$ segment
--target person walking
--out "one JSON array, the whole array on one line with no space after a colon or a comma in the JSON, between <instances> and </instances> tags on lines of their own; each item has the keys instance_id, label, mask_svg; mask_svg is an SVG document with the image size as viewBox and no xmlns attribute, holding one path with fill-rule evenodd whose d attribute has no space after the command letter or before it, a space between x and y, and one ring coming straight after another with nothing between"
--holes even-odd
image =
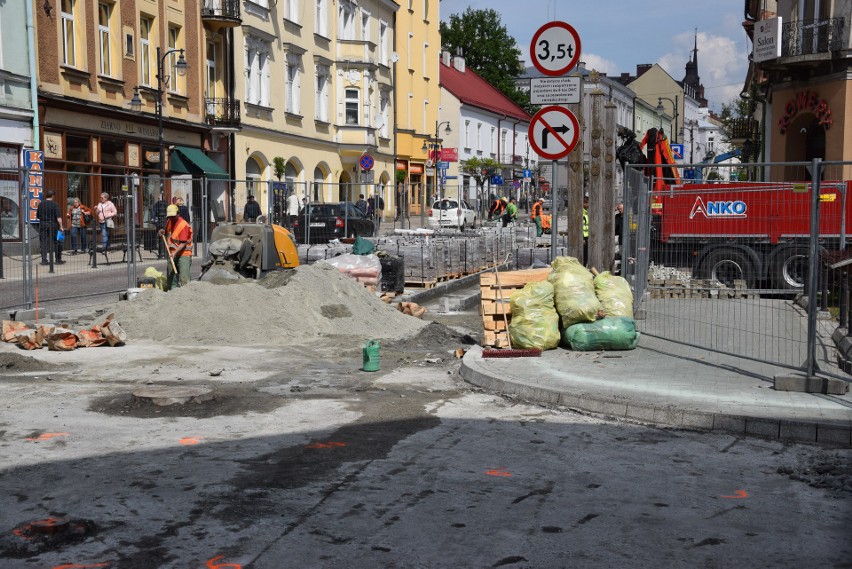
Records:
<instances>
[{"instance_id":1,"label":"person walking","mask_svg":"<svg viewBox=\"0 0 852 569\"><path fill-rule=\"evenodd\" d=\"M183 286L189 282L191 265L193 232L190 224L180 216L177 204L168 205L166 214L167 218L165 228L158 231L161 236L165 236L170 260L166 268L166 291L170 290L176 286Z\"/></svg>"},{"instance_id":2,"label":"person walking","mask_svg":"<svg viewBox=\"0 0 852 569\"><path fill-rule=\"evenodd\" d=\"M61 243L57 238L58 231L64 231L64 227L61 210L59 206L54 200L55 192L52 190L46 190L44 199L39 203L35 217L39 220L39 234L41 254L41 265L49 265L55 254L56 264L65 264L61 257Z\"/></svg>"},{"instance_id":3,"label":"person walking","mask_svg":"<svg viewBox=\"0 0 852 569\"><path fill-rule=\"evenodd\" d=\"M359 200L355 203L355 207L361 211L365 215L367 215L367 203L364 197L364 194L359 194Z\"/></svg>"},{"instance_id":4,"label":"person walking","mask_svg":"<svg viewBox=\"0 0 852 569\"><path fill-rule=\"evenodd\" d=\"M80 198L74 198L66 213L70 236L71 249L70 254L74 255L85 252L87 247L87 236L86 232L87 218L89 223L93 220L92 210L81 204ZM78 250L78 240L80 245Z\"/></svg>"},{"instance_id":5,"label":"person walking","mask_svg":"<svg viewBox=\"0 0 852 569\"><path fill-rule=\"evenodd\" d=\"M169 204L165 199L164 195L161 191L159 200L154 203L152 210L152 220L157 231L164 229L167 217L167 209ZM161 259L165 258L166 253L164 244L162 239L157 239L157 259Z\"/></svg>"},{"instance_id":6,"label":"person walking","mask_svg":"<svg viewBox=\"0 0 852 569\"><path fill-rule=\"evenodd\" d=\"M105 192L100 195L99 204L94 208L101 231L102 248L103 252L107 251L109 243L109 230L115 228L114 218L117 214L117 209L115 205L109 198L109 194Z\"/></svg>"},{"instance_id":7,"label":"person walking","mask_svg":"<svg viewBox=\"0 0 852 569\"><path fill-rule=\"evenodd\" d=\"M374 193L371 199L373 206L373 216L375 227L375 231L376 235L378 235L380 228L383 215L383 211L385 206L384 200L380 194Z\"/></svg>"},{"instance_id":8,"label":"person walking","mask_svg":"<svg viewBox=\"0 0 852 569\"><path fill-rule=\"evenodd\" d=\"M189 207L185 203L183 198L178 196L175 200L175 204L178 208L178 215L184 219L188 224L191 224L190 211Z\"/></svg>"},{"instance_id":9,"label":"person walking","mask_svg":"<svg viewBox=\"0 0 852 569\"><path fill-rule=\"evenodd\" d=\"M513 223L517 220L518 214L518 207L516 201L514 197L510 198L510 199L505 212L502 217L502 225L504 228L508 226L509 223Z\"/></svg>"},{"instance_id":10,"label":"person walking","mask_svg":"<svg viewBox=\"0 0 852 569\"><path fill-rule=\"evenodd\" d=\"M537 200L533 205L531 210L530 217L534 222L536 226L536 236L541 237L543 233L542 225L542 221L543 209L544 198L542 197Z\"/></svg>"},{"instance_id":11,"label":"person walking","mask_svg":"<svg viewBox=\"0 0 852 569\"><path fill-rule=\"evenodd\" d=\"M293 228L298 217L300 208L300 201L296 191L292 189L287 199L287 209L289 228Z\"/></svg>"},{"instance_id":12,"label":"person walking","mask_svg":"<svg viewBox=\"0 0 852 569\"><path fill-rule=\"evenodd\" d=\"M247 201L244 207L243 220L254 224L262 214L261 208L254 198L250 193L247 197Z\"/></svg>"}]
</instances>

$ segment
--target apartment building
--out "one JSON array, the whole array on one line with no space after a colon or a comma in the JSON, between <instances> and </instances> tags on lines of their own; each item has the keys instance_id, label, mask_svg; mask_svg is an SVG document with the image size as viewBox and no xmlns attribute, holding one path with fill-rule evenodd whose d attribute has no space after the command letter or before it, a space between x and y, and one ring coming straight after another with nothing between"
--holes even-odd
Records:
<instances>
[{"instance_id":1,"label":"apartment building","mask_svg":"<svg viewBox=\"0 0 852 569\"><path fill-rule=\"evenodd\" d=\"M222 43L221 52L228 52L226 27L239 24L238 12L224 17L199 0L51 0L35 2L39 91L40 145L44 150L47 171L46 186L57 191L60 204L78 197L84 204L95 205L102 190L119 199L124 191L136 191L136 219L121 219L122 223L144 224L149 222L151 206L158 198L162 183L166 195L179 194L199 213L201 186L188 180L202 176L212 179L227 178L227 152L208 122L205 95L209 67L205 65L210 41ZM218 151L211 159L204 151Z\"/></svg>"},{"instance_id":2,"label":"apartment building","mask_svg":"<svg viewBox=\"0 0 852 569\"><path fill-rule=\"evenodd\" d=\"M235 135L234 173L237 180L236 198L240 212L246 194L254 192L265 213L282 214L287 194L294 191L301 200L318 201L357 200L359 194L382 193L386 204L392 204L394 113L392 51L397 4L390 0L245 0L241 26L235 30L235 90L243 102L241 131ZM275 170L275 158L283 158L284 166L280 182Z\"/></svg>"},{"instance_id":3,"label":"apartment building","mask_svg":"<svg viewBox=\"0 0 852 569\"><path fill-rule=\"evenodd\" d=\"M444 135L447 125L442 125L439 133L440 81L439 71L440 47L440 0L400 0L400 9L397 15L396 34L394 53L396 108L396 181L401 184L399 190L406 194L399 199L404 199L409 214L419 215L427 197L431 197L437 187L434 167L431 160L435 158L432 149ZM454 120L449 123L450 131L457 129L459 125Z\"/></svg>"}]
</instances>

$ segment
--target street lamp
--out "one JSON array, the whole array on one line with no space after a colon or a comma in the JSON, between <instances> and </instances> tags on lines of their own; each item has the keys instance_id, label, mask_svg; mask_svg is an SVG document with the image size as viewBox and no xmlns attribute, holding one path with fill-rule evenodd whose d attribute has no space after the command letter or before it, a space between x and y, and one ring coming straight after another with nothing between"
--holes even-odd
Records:
<instances>
[{"instance_id":1,"label":"street lamp","mask_svg":"<svg viewBox=\"0 0 852 569\"><path fill-rule=\"evenodd\" d=\"M678 96L676 95L674 101L670 98L666 97L658 97L658 104L656 108L657 112L662 114L665 110L661 100L666 100L672 103L674 112L674 127L672 130L672 136L673 142L677 143L677 135L678 119L679 115L678 110Z\"/></svg>"},{"instance_id":2,"label":"street lamp","mask_svg":"<svg viewBox=\"0 0 852 569\"><path fill-rule=\"evenodd\" d=\"M160 186L160 195L164 194L165 161L164 156L163 107L163 84L165 59L174 52L179 54L178 60L174 65L175 72L181 77L186 75L189 66L184 56L184 49L170 49L161 55L161 50L158 46L156 49L157 65L157 88L155 92L155 111L158 121L158 138ZM139 85L134 88L134 95L130 102L130 107L133 112L139 113L142 109L142 101L139 95Z\"/></svg>"},{"instance_id":3,"label":"street lamp","mask_svg":"<svg viewBox=\"0 0 852 569\"><path fill-rule=\"evenodd\" d=\"M442 188L439 183L438 170L438 162L440 158L442 138L439 137L441 126L446 125L444 132L451 135L452 131L450 125L450 121L436 121L435 132L435 137L427 137L420 149L425 152L430 151L434 151L433 157L434 175L434 183L438 190L438 196L442 198ZM421 209L421 227L425 224L426 191L423 191L423 203Z\"/></svg>"}]
</instances>

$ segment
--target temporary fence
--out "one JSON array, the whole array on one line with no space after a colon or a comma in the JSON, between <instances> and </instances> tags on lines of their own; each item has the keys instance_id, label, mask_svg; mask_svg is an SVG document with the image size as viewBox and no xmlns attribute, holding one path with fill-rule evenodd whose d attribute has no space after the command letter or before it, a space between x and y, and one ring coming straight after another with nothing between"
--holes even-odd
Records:
<instances>
[{"instance_id":1,"label":"temporary fence","mask_svg":"<svg viewBox=\"0 0 852 569\"><path fill-rule=\"evenodd\" d=\"M739 177L774 179L793 172L801 173L803 182L722 181L672 184L654 189L654 180L639 167L627 167L622 245L622 271L635 291L637 327L643 333L710 350L813 373L838 375L830 333L849 324L838 319L841 298L848 313L848 291L842 293L840 274L846 254L846 224L850 206L846 197L852 184L841 177L849 163L816 161L805 163L760 163L731 166ZM804 294L810 302L801 302Z\"/></svg>"}]
</instances>

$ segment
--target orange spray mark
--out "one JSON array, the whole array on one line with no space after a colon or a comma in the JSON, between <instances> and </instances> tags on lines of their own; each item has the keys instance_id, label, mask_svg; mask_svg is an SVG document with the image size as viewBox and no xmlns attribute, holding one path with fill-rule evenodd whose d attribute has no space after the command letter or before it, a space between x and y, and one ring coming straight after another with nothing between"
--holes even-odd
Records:
<instances>
[{"instance_id":1,"label":"orange spray mark","mask_svg":"<svg viewBox=\"0 0 852 569\"><path fill-rule=\"evenodd\" d=\"M721 498L730 499L743 499L748 497L748 493L746 491L742 490L737 490L734 495L725 495L721 496Z\"/></svg>"},{"instance_id":2,"label":"orange spray mark","mask_svg":"<svg viewBox=\"0 0 852 569\"><path fill-rule=\"evenodd\" d=\"M232 563L226 563L218 564L217 561L224 558L224 555L220 555L215 557L208 560L205 566L209 569L242 569L242 566L240 564Z\"/></svg>"},{"instance_id":3,"label":"orange spray mark","mask_svg":"<svg viewBox=\"0 0 852 569\"><path fill-rule=\"evenodd\" d=\"M346 443L340 442L328 442L324 443L315 443L307 445L305 448L314 449L326 449L344 447L346 446Z\"/></svg>"},{"instance_id":4,"label":"orange spray mark","mask_svg":"<svg viewBox=\"0 0 852 569\"><path fill-rule=\"evenodd\" d=\"M95 568L108 567L110 564L107 562L103 563L91 564L84 565L76 564L64 564L52 567L52 569L91 569Z\"/></svg>"},{"instance_id":5,"label":"orange spray mark","mask_svg":"<svg viewBox=\"0 0 852 569\"><path fill-rule=\"evenodd\" d=\"M56 433L43 433L35 437L29 437L25 440L32 441L42 441L51 439L55 437L62 437L71 435L67 432L60 432Z\"/></svg>"},{"instance_id":6,"label":"orange spray mark","mask_svg":"<svg viewBox=\"0 0 852 569\"><path fill-rule=\"evenodd\" d=\"M486 471L485 474L490 476L501 477L510 477L513 475L505 469L506 468L499 468Z\"/></svg>"},{"instance_id":7,"label":"orange spray mark","mask_svg":"<svg viewBox=\"0 0 852 569\"><path fill-rule=\"evenodd\" d=\"M199 442L203 439L200 437L186 437L179 440L180 444L185 445L194 445L199 444Z\"/></svg>"}]
</instances>

